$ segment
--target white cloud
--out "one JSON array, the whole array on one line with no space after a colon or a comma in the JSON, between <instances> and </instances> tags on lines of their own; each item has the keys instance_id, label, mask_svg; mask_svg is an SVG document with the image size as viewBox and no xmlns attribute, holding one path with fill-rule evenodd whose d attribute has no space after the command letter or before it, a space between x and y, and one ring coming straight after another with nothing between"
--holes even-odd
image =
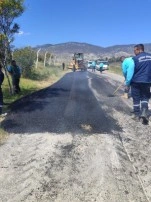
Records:
<instances>
[{"instance_id":1,"label":"white cloud","mask_svg":"<svg viewBox=\"0 0 151 202\"><path fill-rule=\"evenodd\" d=\"M19 33L17 33L18 36L29 35L31 34L29 32L19 31Z\"/></svg>"},{"instance_id":2,"label":"white cloud","mask_svg":"<svg viewBox=\"0 0 151 202\"><path fill-rule=\"evenodd\" d=\"M24 33L23 31L20 31L16 34L21 35L25 34Z\"/></svg>"}]
</instances>

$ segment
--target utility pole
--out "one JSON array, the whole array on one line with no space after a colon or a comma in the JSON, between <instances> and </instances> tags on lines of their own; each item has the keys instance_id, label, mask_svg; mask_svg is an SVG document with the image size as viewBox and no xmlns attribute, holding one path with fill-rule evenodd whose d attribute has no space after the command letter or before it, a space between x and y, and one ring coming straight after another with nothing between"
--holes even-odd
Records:
<instances>
[{"instance_id":1,"label":"utility pole","mask_svg":"<svg viewBox=\"0 0 151 202\"><path fill-rule=\"evenodd\" d=\"M37 52L37 56L36 65L36 69L38 65L38 56L41 49L41 47Z\"/></svg>"},{"instance_id":2,"label":"utility pole","mask_svg":"<svg viewBox=\"0 0 151 202\"><path fill-rule=\"evenodd\" d=\"M57 57L58 56L54 55L54 59L53 63L55 66L57 58Z\"/></svg>"},{"instance_id":3,"label":"utility pole","mask_svg":"<svg viewBox=\"0 0 151 202\"><path fill-rule=\"evenodd\" d=\"M13 56L14 52L13 49L11 53L12 60L13 60Z\"/></svg>"},{"instance_id":4,"label":"utility pole","mask_svg":"<svg viewBox=\"0 0 151 202\"><path fill-rule=\"evenodd\" d=\"M44 57L44 66L45 68L46 60L46 56L48 52L46 50Z\"/></svg>"}]
</instances>

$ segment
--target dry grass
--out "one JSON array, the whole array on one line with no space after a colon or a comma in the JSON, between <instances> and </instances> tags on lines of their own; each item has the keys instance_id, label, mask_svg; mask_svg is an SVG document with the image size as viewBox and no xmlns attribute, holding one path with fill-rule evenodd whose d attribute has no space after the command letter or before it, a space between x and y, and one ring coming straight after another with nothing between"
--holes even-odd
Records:
<instances>
[{"instance_id":1,"label":"dry grass","mask_svg":"<svg viewBox=\"0 0 151 202\"><path fill-rule=\"evenodd\" d=\"M111 63L109 68L109 72L117 74L122 75L121 63L115 62L113 63Z\"/></svg>"},{"instance_id":2,"label":"dry grass","mask_svg":"<svg viewBox=\"0 0 151 202\"><path fill-rule=\"evenodd\" d=\"M6 132L1 128L0 129L0 145L4 143L8 136L8 133ZM0 123L2 120L2 118L0 118Z\"/></svg>"}]
</instances>

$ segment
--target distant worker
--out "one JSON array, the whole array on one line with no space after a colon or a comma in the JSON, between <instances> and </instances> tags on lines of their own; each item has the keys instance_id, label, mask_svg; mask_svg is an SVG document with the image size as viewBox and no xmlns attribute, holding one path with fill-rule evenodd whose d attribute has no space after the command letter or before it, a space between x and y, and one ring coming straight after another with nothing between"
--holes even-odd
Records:
<instances>
[{"instance_id":1,"label":"distant worker","mask_svg":"<svg viewBox=\"0 0 151 202\"><path fill-rule=\"evenodd\" d=\"M101 74L103 71L103 67L104 65L102 61L99 65L99 68Z\"/></svg>"},{"instance_id":2,"label":"distant worker","mask_svg":"<svg viewBox=\"0 0 151 202\"><path fill-rule=\"evenodd\" d=\"M149 118L148 105L150 97L150 93L151 75L151 54L144 52L144 45L142 44L138 44L134 46L134 51L135 55L133 58L135 64L135 68L134 73L131 84L131 90L133 101L133 105L134 115L133 119L137 120L141 118L143 119L143 123L148 124Z\"/></svg>"},{"instance_id":3,"label":"distant worker","mask_svg":"<svg viewBox=\"0 0 151 202\"><path fill-rule=\"evenodd\" d=\"M96 61L92 61L92 72L95 72L96 66Z\"/></svg>"},{"instance_id":4,"label":"distant worker","mask_svg":"<svg viewBox=\"0 0 151 202\"><path fill-rule=\"evenodd\" d=\"M135 68L134 59L133 61L132 57L127 57L127 58L124 56L123 55L120 59L122 63L122 72L125 79L125 82L124 95L120 96L125 98L127 99L129 98L129 94L131 81L134 73L134 66Z\"/></svg>"},{"instance_id":5,"label":"distant worker","mask_svg":"<svg viewBox=\"0 0 151 202\"><path fill-rule=\"evenodd\" d=\"M20 88L19 84L20 82L21 72L21 68L17 65L15 60L12 60L11 64L12 65L8 67L8 71L10 74L12 78L13 92L13 93L17 93L17 94L21 91Z\"/></svg>"},{"instance_id":6,"label":"distant worker","mask_svg":"<svg viewBox=\"0 0 151 202\"><path fill-rule=\"evenodd\" d=\"M73 57L72 66L73 72L77 71L76 70L76 62L74 58Z\"/></svg>"},{"instance_id":7,"label":"distant worker","mask_svg":"<svg viewBox=\"0 0 151 202\"><path fill-rule=\"evenodd\" d=\"M63 71L65 68L65 63L63 61L62 65Z\"/></svg>"}]
</instances>

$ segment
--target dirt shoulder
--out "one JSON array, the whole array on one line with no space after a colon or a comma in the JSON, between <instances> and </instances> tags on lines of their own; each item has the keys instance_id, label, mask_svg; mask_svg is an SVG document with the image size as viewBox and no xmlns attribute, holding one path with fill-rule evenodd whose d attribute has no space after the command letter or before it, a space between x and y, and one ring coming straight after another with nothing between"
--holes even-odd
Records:
<instances>
[{"instance_id":1,"label":"dirt shoulder","mask_svg":"<svg viewBox=\"0 0 151 202\"><path fill-rule=\"evenodd\" d=\"M132 162L133 167L143 189L147 197L148 201L151 201L151 157L150 153L151 135L150 137L151 131L151 123L148 124L150 125L143 125L142 123L133 121L131 118L131 113L120 113L119 111L115 110L114 116L118 121L120 125L124 130L124 132L120 134L120 138L124 148L130 161L131 162ZM123 77L112 73L106 72L106 76L108 76L116 81L124 82L123 81ZM126 99L122 98L122 100L128 107L132 109L132 105L133 105L132 99ZM149 110L151 110L151 101L149 104ZM119 94L120 95L121 91Z\"/></svg>"}]
</instances>

